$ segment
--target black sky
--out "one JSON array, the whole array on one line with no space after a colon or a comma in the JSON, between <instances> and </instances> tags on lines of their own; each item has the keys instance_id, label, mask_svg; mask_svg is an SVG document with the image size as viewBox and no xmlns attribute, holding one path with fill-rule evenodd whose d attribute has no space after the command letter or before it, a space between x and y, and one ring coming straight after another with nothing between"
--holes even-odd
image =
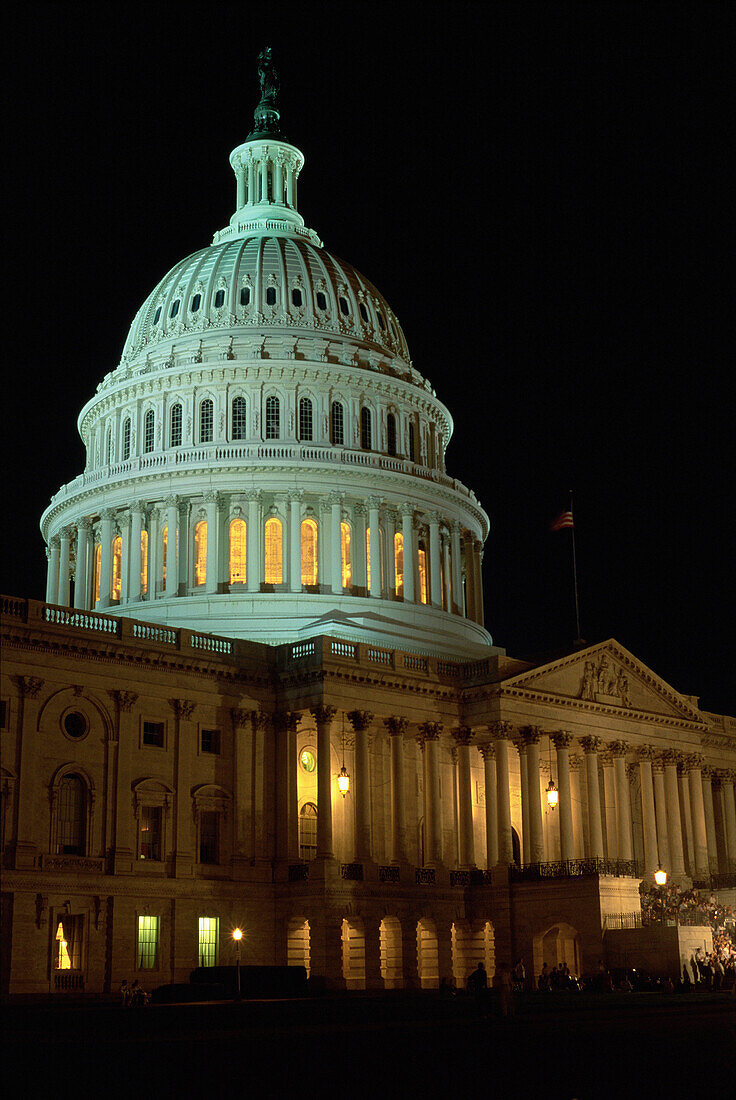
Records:
<instances>
[{"instance_id":1,"label":"black sky","mask_svg":"<svg viewBox=\"0 0 736 1100\"><path fill-rule=\"evenodd\" d=\"M736 714L734 599L733 265L727 241L733 203L734 10L733 4L536 4L281 3L262 15L254 4L132 6L24 4L6 25L11 141L5 164L6 273L3 592L43 598L46 563L37 521L52 492L83 469L75 417L104 374L117 364L132 315L156 282L177 260L207 244L233 211L234 181L226 157L248 132L257 94L255 57L271 43L281 75L283 129L307 156L299 191L300 211L334 253L350 261L382 290L402 322L415 365L432 383L456 420L447 469L474 489L493 521L484 561L487 627L512 656L533 656L562 649L575 637L568 533L550 534L548 525L574 487L583 636L591 642L614 636L679 691L700 695L704 708Z\"/></svg>"}]
</instances>

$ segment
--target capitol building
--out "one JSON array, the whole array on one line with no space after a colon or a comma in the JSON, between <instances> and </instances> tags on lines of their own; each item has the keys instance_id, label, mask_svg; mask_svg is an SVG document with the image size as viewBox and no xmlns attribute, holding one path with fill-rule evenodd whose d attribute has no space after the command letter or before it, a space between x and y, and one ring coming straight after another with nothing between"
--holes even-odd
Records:
<instances>
[{"instance_id":1,"label":"capitol building","mask_svg":"<svg viewBox=\"0 0 736 1100\"><path fill-rule=\"evenodd\" d=\"M209 245L176 263L147 295L131 324L118 366L105 375L79 414L85 469L55 492L40 521L48 559L46 599L2 596L0 851L3 863L0 993L108 993L134 977L146 988L187 981L194 968L234 963L233 930L242 929L244 963L304 967L315 986L353 989L436 988L443 979L462 984L480 960L489 971L524 956L529 974L562 961L582 975L642 932L639 887L663 867L673 882L710 888L731 905L736 901L736 719L706 712L611 638L541 665L509 657L485 627L481 561L491 522L474 494L445 468L453 417L412 360L395 310L365 276L327 250L299 211L298 182L305 156L281 135L272 65L262 54L261 97L248 138L231 152L236 209ZM664 929L662 942L646 948L675 972L704 929Z\"/></svg>"}]
</instances>

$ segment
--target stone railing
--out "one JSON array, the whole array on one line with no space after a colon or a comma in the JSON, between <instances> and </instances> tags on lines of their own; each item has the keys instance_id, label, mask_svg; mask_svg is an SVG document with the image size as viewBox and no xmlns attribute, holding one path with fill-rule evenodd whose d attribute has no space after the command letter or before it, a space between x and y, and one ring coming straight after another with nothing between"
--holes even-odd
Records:
<instances>
[{"instance_id":1,"label":"stone railing","mask_svg":"<svg viewBox=\"0 0 736 1100\"><path fill-rule=\"evenodd\" d=\"M415 881L417 885L436 885L436 873L434 868L415 868Z\"/></svg>"},{"instance_id":2,"label":"stone railing","mask_svg":"<svg viewBox=\"0 0 736 1100\"><path fill-rule=\"evenodd\" d=\"M295 882L308 881L309 875L309 867L308 863L301 863L297 864L293 864L288 866L288 882Z\"/></svg>"},{"instance_id":3,"label":"stone railing","mask_svg":"<svg viewBox=\"0 0 736 1100\"><path fill-rule=\"evenodd\" d=\"M379 868L379 881L382 883L390 882L391 883L400 883L400 870L399 866L393 865L381 865Z\"/></svg>"},{"instance_id":4,"label":"stone railing","mask_svg":"<svg viewBox=\"0 0 736 1100\"><path fill-rule=\"evenodd\" d=\"M643 925L642 915L640 911L623 913L609 913L604 915L603 920L603 932L610 931L633 929L641 928Z\"/></svg>"},{"instance_id":5,"label":"stone railing","mask_svg":"<svg viewBox=\"0 0 736 1100\"><path fill-rule=\"evenodd\" d=\"M341 878L350 881L363 881L364 876L363 871L363 866L361 863L354 862L346 864L341 864L340 869Z\"/></svg>"},{"instance_id":6,"label":"stone railing","mask_svg":"<svg viewBox=\"0 0 736 1100\"><path fill-rule=\"evenodd\" d=\"M572 877L592 876L641 877L637 860L588 859L576 859L572 860L533 863L523 867L512 866L508 869L511 882L536 881L544 879L562 879Z\"/></svg>"},{"instance_id":7,"label":"stone railing","mask_svg":"<svg viewBox=\"0 0 736 1100\"><path fill-rule=\"evenodd\" d=\"M104 869L104 858L64 854L43 853L40 858L41 868L45 871L65 871L75 873L102 873Z\"/></svg>"}]
</instances>

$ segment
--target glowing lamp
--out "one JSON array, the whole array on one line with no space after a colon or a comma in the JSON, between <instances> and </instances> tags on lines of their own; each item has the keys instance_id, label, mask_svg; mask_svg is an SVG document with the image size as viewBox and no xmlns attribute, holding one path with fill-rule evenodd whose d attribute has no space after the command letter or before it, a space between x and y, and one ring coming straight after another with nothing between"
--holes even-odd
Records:
<instances>
[{"instance_id":1,"label":"glowing lamp","mask_svg":"<svg viewBox=\"0 0 736 1100\"><path fill-rule=\"evenodd\" d=\"M241 928L235 928L232 934L233 938L236 942L241 940L243 934Z\"/></svg>"},{"instance_id":2,"label":"glowing lamp","mask_svg":"<svg viewBox=\"0 0 736 1100\"><path fill-rule=\"evenodd\" d=\"M661 864L657 869L654 874L655 883L659 886L665 886L667 879L667 872L661 868Z\"/></svg>"},{"instance_id":3,"label":"glowing lamp","mask_svg":"<svg viewBox=\"0 0 736 1100\"><path fill-rule=\"evenodd\" d=\"M549 807L553 810L555 809L558 803L559 792L551 778L547 790L547 800Z\"/></svg>"},{"instance_id":4,"label":"glowing lamp","mask_svg":"<svg viewBox=\"0 0 736 1100\"><path fill-rule=\"evenodd\" d=\"M344 798L349 790L350 782L350 778L348 773L343 763L343 765L337 779L338 787Z\"/></svg>"}]
</instances>

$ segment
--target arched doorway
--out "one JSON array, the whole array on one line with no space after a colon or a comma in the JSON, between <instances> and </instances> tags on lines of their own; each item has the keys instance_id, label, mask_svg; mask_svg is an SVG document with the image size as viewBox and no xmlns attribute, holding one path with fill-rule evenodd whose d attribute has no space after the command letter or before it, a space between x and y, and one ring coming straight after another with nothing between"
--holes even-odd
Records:
<instances>
[{"instance_id":1,"label":"arched doorway","mask_svg":"<svg viewBox=\"0 0 736 1100\"><path fill-rule=\"evenodd\" d=\"M535 961L537 973L541 970L542 966L545 962L550 970L562 963L567 963L572 976L580 976L582 959L580 937L576 929L563 921L554 925L541 935L534 938Z\"/></svg>"},{"instance_id":2,"label":"arched doorway","mask_svg":"<svg viewBox=\"0 0 736 1100\"><path fill-rule=\"evenodd\" d=\"M365 938L363 922L360 918L351 918L342 920L342 961L343 976L347 989L365 989L366 985L365 970Z\"/></svg>"},{"instance_id":3,"label":"arched doorway","mask_svg":"<svg viewBox=\"0 0 736 1100\"><path fill-rule=\"evenodd\" d=\"M306 919L299 917L289 918L287 926L287 966L305 966L308 978L310 974L310 928L309 923Z\"/></svg>"},{"instance_id":4,"label":"arched doorway","mask_svg":"<svg viewBox=\"0 0 736 1100\"><path fill-rule=\"evenodd\" d=\"M386 989L396 989L403 988L403 963L401 926L399 921L396 917L388 916L383 918L379 926L381 975Z\"/></svg>"},{"instance_id":5,"label":"arched doorway","mask_svg":"<svg viewBox=\"0 0 736 1100\"><path fill-rule=\"evenodd\" d=\"M436 926L433 920L423 917L417 924L417 943L419 980L421 989L431 989L439 987L439 956Z\"/></svg>"},{"instance_id":6,"label":"arched doorway","mask_svg":"<svg viewBox=\"0 0 736 1100\"><path fill-rule=\"evenodd\" d=\"M299 817L299 847L300 861L311 861L316 857L317 845L317 806L311 802L307 802L302 806Z\"/></svg>"},{"instance_id":7,"label":"arched doorway","mask_svg":"<svg viewBox=\"0 0 736 1100\"><path fill-rule=\"evenodd\" d=\"M493 927L490 922L471 922L466 920L454 922L451 929L453 973L457 989L466 988L469 975L477 968L479 963L483 963L489 982L495 973L495 959Z\"/></svg>"}]
</instances>

